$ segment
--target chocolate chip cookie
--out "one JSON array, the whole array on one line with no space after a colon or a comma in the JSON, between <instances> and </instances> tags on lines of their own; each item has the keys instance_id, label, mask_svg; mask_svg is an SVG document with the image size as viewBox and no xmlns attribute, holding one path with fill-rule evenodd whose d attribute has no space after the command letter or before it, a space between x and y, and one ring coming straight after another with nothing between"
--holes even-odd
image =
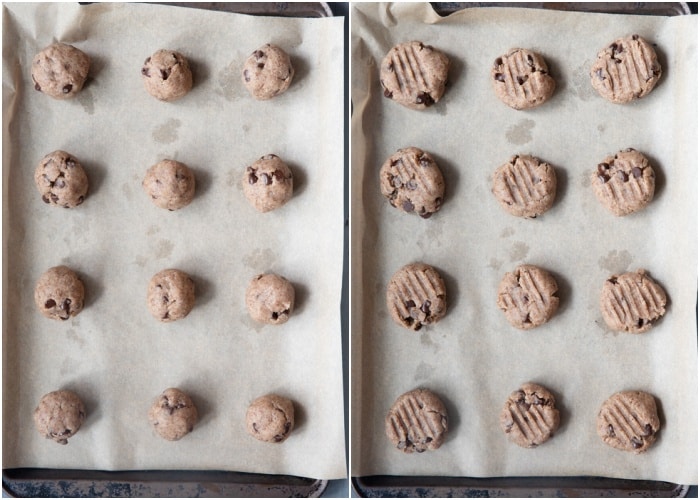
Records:
<instances>
[{"instance_id":1,"label":"chocolate chip cookie","mask_svg":"<svg viewBox=\"0 0 700 500\"><path fill-rule=\"evenodd\" d=\"M384 96L412 109L422 110L438 102L444 94L450 63L449 58L441 51L429 45L425 45L419 41L411 41L396 45L387 54L380 65L380 81Z\"/></svg>"},{"instance_id":2,"label":"chocolate chip cookie","mask_svg":"<svg viewBox=\"0 0 700 500\"><path fill-rule=\"evenodd\" d=\"M193 85L193 78L188 60L184 55L176 51L160 49L145 60L141 70L142 80L146 91L154 97L162 101L170 102L181 98L189 92Z\"/></svg>"},{"instance_id":3,"label":"chocolate chip cookie","mask_svg":"<svg viewBox=\"0 0 700 500\"><path fill-rule=\"evenodd\" d=\"M48 204L66 208L73 208L83 203L87 195L89 184L87 174L76 157L62 150L57 150L45 156L36 167L34 175L34 181L43 201Z\"/></svg>"},{"instance_id":4,"label":"chocolate chip cookie","mask_svg":"<svg viewBox=\"0 0 700 500\"><path fill-rule=\"evenodd\" d=\"M517 390L510 394L500 414L500 422L502 429L511 441L524 448L533 448L538 446L550 439L559 427L560 421L560 414L555 405L556 401L551 392L543 386L532 383L525 383Z\"/></svg>"},{"instance_id":5,"label":"chocolate chip cookie","mask_svg":"<svg viewBox=\"0 0 700 500\"><path fill-rule=\"evenodd\" d=\"M288 54L279 47L268 43L254 51L245 61L241 76L243 83L253 98L259 100L268 100L285 92L291 85L295 72Z\"/></svg>"},{"instance_id":6,"label":"chocolate chip cookie","mask_svg":"<svg viewBox=\"0 0 700 500\"><path fill-rule=\"evenodd\" d=\"M644 97L652 91L658 82L662 73L662 69L653 46L637 34L618 39L598 53L597 59L591 68L590 75L592 85L601 96L614 103L626 103Z\"/></svg>"},{"instance_id":7,"label":"chocolate chip cookie","mask_svg":"<svg viewBox=\"0 0 700 500\"><path fill-rule=\"evenodd\" d=\"M159 436L169 441L176 441L193 431L194 427L198 420L198 412L191 398L185 393L177 388L168 388L155 400L148 413L148 421Z\"/></svg>"},{"instance_id":8,"label":"chocolate chip cookie","mask_svg":"<svg viewBox=\"0 0 700 500\"><path fill-rule=\"evenodd\" d=\"M556 197L557 181L555 170L552 166L538 158L528 155L514 155L509 161L498 168L494 173L492 191L501 206L509 213L519 217L534 218L550 209Z\"/></svg>"},{"instance_id":9,"label":"chocolate chip cookie","mask_svg":"<svg viewBox=\"0 0 700 500\"><path fill-rule=\"evenodd\" d=\"M655 173L647 158L641 153L632 147L605 158L591 175L591 184L598 199L603 206L617 216L624 216L639 211L648 205L653 199L655 191Z\"/></svg>"},{"instance_id":10,"label":"chocolate chip cookie","mask_svg":"<svg viewBox=\"0 0 700 500\"><path fill-rule=\"evenodd\" d=\"M286 440L294 427L295 419L293 402L289 399L275 394L270 394L256 399L249 406L246 413L246 427L249 434L259 440L272 443L280 443Z\"/></svg>"},{"instance_id":11,"label":"chocolate chip cookie","mask_svg":"<svg viewBox=\"0 0 700 500\"><path fill-rule=\"evenodd\" d=\"M499 99L512 108L518 110L533 108L542 104L552 96L556 86L555 80L550 76L546 62L540 54L526 49L514 48L496 59L491 70L491 79L494 90Z\"/></svg>"},{"instance_id":12,"label":"chocolate chip cookie","mask_svg":"<svg viewBox=\"0 0 700 500\"><path fill-rule=\"evenodd\" d=\"M431 155L416 147L407 147L399 150L385 161L380 170L380 189L391 205L408 213L414 213L424 218L429 218L442 207L444 196L445 184L441 170Z\"/></svg>"},{"instance_id":13,"label":"chocolate chip cookie","mask_svg":"<svg viewBox=\"0 0 700 500\"><path fill-rule=\"evenodd\" d=\"M78 395L71 391L65 390L57 390L44 395L41 399L33 414L35 426L39 434L62 445L68 444L68 439L76 434L86 419L86 411L83 403Z\"/></svg>"},{"instance_id":14,"label":"chocolate chip cookie","mask_svg":"<svg viewBox=\"0 0 700 500\"><path fill-rule=\"evenodd\" d=\"M270 274L261 274L252 279L247 289L245 300L248 311L252 319L261 323L277 325L287 322L294 308L295 292L293 285L286 279L280 275Z\"/></svg>"},{"instance_id":15,"label":"chocolate chip cookie","mask_svg":"<svg viewBox=\"0 0 700 500\"><path fill-rule=\"evenodd\" d=\"M66 320L80 313L83 309L85 292L83 283L75 272L66 266L57 266L51 268L44 273L37 282L34 293L35 304L40 313L47 318L59 320Z\"/></svg>"},{"instance_id":16,"label":"chocolate chip cookie","mask_svg":"<svg viewBox=\"0 0 700 500\"><path fill-rule=\"evenodd\" d=\"M277 209L286 204L291 198L293 194L293 176L289 167L281 158L274 154L267 154L246 168L242 181L244 195L253 207L263 213Z\"/></svg>"},{"instance_id":17,"label":"chocolate chip cookie","mask_svg":"<svg viewBox=\"0 0 700 500\"><path fill-rule=\"evenodd\" d=\"M511 325L519 329L528 330L546 323L555 313L559 305L558 286L553 276L547 271L536 266L524 264L519 266L512 272L506 273L499 286L497 300L497 305L504 313Z\"/></svg>"},{"instance_id":18,"label":"chocolate chip cookie","mask_svg":"<svg viewBox=\"0 0 700 500\"><path fill-rule=\"evenodd\" d=\"M448 430L447 409L438 396L429 390L418 388L403 394L396 399L385 419L385 433L394 446L405 453L421 453L427 450L437 450L443 443Z\"/></svg>"},{"instance_id":19,"label":"chocolate chip cookie","mask_svg":"<svg viewBox=\"0 0 700 500\"><path fill-rule=\"evenodd\" d=\"M183 271L175 269L165 269L155 274L150 281L148 286L147 303L149 310L154 317L162 322L172 322L186 317L194 307L195 301L195 284L191 277Z\"/></svg>"},{"instance_id":20,"label":"chocolate chip cookie","mask_svg":"<svg viewBox=\"0 0 700 500\"><path fill-rule=\"evenodd\" d=\"M182 208L190 204L195 194L195 177L193 173L185 164L174 160L164 159L149 168L142 183L142 187L151 200L157 206L172 211Z\"/></svg>"},{"instance_id":21,"label":"chocolate chip cookie","mask_svg":"<svg viewBox=\"0 0 700 500\"><path fill-rule=\"evenodd\" d=\"M82 88L87 78L90 66L90 57L80 50L68 44L62 43L54 43L44 49L33 57L31 74L35 89L57 99L68 99L74 97Z\"/></svg>"},{"instance_id":22,"label":"chocolate chip cookie","mask_svg":"<svg viewBox=\"0 0 700 500\"><path fill-rule=\"evenodd\" d=\"M651 394L641 391L622 391L613 395L603 403L597 417L597 433L605 444L617 449L637 454L645 452L656 440L656 434L661 426L657 411L656 401Z\"/></svg>"},{"instance_id":23,"label":"chocolate chip cookie","mask_svg":"<svg viewBox=\"0 0 700 500\"><path fill-rule=\"evenodd\" d=\"M655 323L664 315L667 298L664 289L649 276L645 270L641 269L634 272L629 272L618 275L613 275L607 279L603 287L600 298L600 306L603 317L608 327L615 331L634 333L643 333L651 329Z\"/></svg>"},{"instance_id":24,"label":"chocolate chip cookie","mask_svg":"<svg viewBox=\"0 0 700 500\"><path fill-rule=\"evenodd\" d=\"M386 304L392 318L396 323L408 329L419 331L423 326L436 323L445 316L447 307L446 300L446 289L443 279L433 267L423 263L414 263L405 266L398 270L392 277L388 285L386 295Z\"/></svg>"}]
</instances>

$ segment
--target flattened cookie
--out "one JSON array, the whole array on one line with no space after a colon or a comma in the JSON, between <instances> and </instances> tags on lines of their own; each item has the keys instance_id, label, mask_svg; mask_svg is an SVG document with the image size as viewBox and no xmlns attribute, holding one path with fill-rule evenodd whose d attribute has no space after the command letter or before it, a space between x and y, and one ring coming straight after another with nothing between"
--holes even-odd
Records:
<instances>
[{"instance_id":1,"label":"flattened cookie","mask_svg":"<svg viewBox=\"0 0 700 500\"><path fill-rule=\"evenodd\" d=\"M637 454L645 452L656 440L656 434L660 427L660 422L654 397L648 393L640 391L623 391L613 395L603 403L597 417L597 433L605 444L617 449Z\"/></svg>"},{"instance_id":2,"label":"flattened cookie","mask_svg":"<svg viewBox=\"0 0 700 500\"><path fill-rule=\"evenodd\" d=\"M664 315L667 298L664 289L650 277L645 270L641 269L634 272L629 272L619 275L613 275L607 279L603 287L600 298L600 306L603 318L610 329L632 333L643 333L651 329L655 322Z\"/></svg>"},{"instance_id":3,"label":"flattened cookie","mask_svg":"<svg viewBox=\"0 0 700 500\"><path fill-rule=\"evenodd\" d=\"M555 170L547 163L535 157L527 155L514 155L509 161L498 168L494 173L492 191L501 206L510 214L520 217L534 218L550 209L556 197L557 181Z\"/></svg>"},{"instance_id":4,"label":"flattened cookie","mask_svg":"<svg viewBox=\"0 0 700 500\"><path fill-rule=\"evenodd\" d=\"M47 394L43 396L33 414L35 426L38 432L47 439L51 439L60 444L68 444L68 439L76 434L85 420L86 414L84 405L78 395L71 391L65 390L59 390Z\"/></svg>"},{"instance_id":5,"label":"flattened cookie","mask_svg":"<svg viewBox=\"0 0 700 500\"><path fill-rule=\"evenodd\" d=\"M391 205L409 213L415 213L426 219L441 208L444 196L445 184L441 170L431 155L416 147L410 147L399 150L386 160L380 170L380 188L382 193L389 201Z\"/></svg>"},{"instance_id":6,"label":"flattened cookie","mask_svg":"<svg viewBox=\"0 0 700 500\"><path fill-rule=\"evenodd\" d=\"M652 45L637 35L633 35L617 39L606 48L599 52L590 72L591 83L601 96L614 103L626 103L643 97L652 91L659 80L662 73L662 69Z\"/></svg>"},{"instance_id":7,"label":"flattened cookie","mask_svg":"<svg viewBox=\"0 0 700 500\"><path fill-rule=\"evenodd\" d=\"M243 191L246 198L254 208L263 213L277 209L286 204L291 198L293 194L293 176L289 167L281 158L274 154L267 154L246 168L242 181Z\"/></svg>"},{"instance_id":8,"label":"flattened cookie","mask_svg":"<svg viewBox=\"0 0 700 500\"><path fill-rule=\"evenodd\" d=\"M559 300L557 296L558 286L553 276L545 270L535 266L526 264L518 266L513 272L506 273L499 286L497 301L498 307L504 312L506 317L513 327L525 330L531 329L546 323L556 311L559 305Z\"/></svg>"},{"instance_id":9,"label":"flattened cookie","mask_svg":"<svg viewBox=\"0 0 700 500\"><path fill-rule=\"evenodd\" d=\"M387 307L393 320L398 324L406 328L416 331L420 330L422 326L436 323L446 315L446 289L443 279L433 267L423 263L415 263L404 266L392 276L387 288L386 299Z\"/></svg>"},{"instance_id":10,"label":"flattened cookie","mask_svg":"<svg viewBox=\"0 0 700 500\"><path fill-rule=\"evenodd\" d=\"M245 300L248 311L252 319L261 323L278 325L287 322L294 309L295 291L293 286L285 277L270 273L257 275L250 283L247 289Z\"/></svg>"},{"instance_id":11,"label":"flattened cookie","mask_svg":"<svg viewBox=\"0 0 700 500\"><path fill-rule=\"evenodd\" d=\"M175 269L166 269L155 274L149 282L147 298L147 305L152 315L161 322L172 322L186 317L194 307L195 301L195 284L191 277L185 272Z\"/></svg>"},{"instance_id":12,"label":"flattened cookie","mask_svg":"<svg viewBox=\"0 0 700 500\"><path fill-rule=\"evenodd\" d=\"M653 200L655 189L655 173L647 158L642 153L630 148L613 155L606 157L592 174L591 181L595 194L602 205L617 216L624 216L640 210L648 205Z\"/></svg>"},{"instance_id":13,"label":"flattened cookie","mask_svg":"<svg viewBox=\"0 0 700 500\"><path fill-rule=\"evenodd\" d=\"M550 98L554 91L556 86L555 80L549 75L547 65L542 56L535 52L520 48L514 48L496 59L491 70L491 79L494 90L499 99L512 108L517 110L533 108L540 105Z\"/></svg>"},{"instance_id":14,"label":"flattened cookie","mask_svg":"<svg viewBox=\"0 0 700 500\"><path fill-rule=\"evenodd\" d=\"M245 61L241 77L244 84L251 96L258 100L268 100L286 91L292 83L295 72L287 53L279 47L268 43L253 52Z\"/></svg>"},{"instance_id":15,"label":"flattened cookie","mask_svg":"<svg viewBox=\"0 0 700 500\"><path fill-rule=\"evenodd\" d=\"M511 441L524 448L535 448L552 437L560 425L560 414L555 405L555 399L551 392L543 386L532 383L528 383L521 385L520 389L511 393L500 414L500 423L503 430Z\"/></svg>"},{"instance_id":16,"label":"flattened cookie","mask_svg":"<svg viewBox=\"0 0 700 500\"><path fill-rule=\"evenodd\" d=\"M411 41L396 45L387 54L381 63L380 72L380 80L383 90L384 96L393 100L406 107L419 110L427 108L440 100L444 93L450 64L449 58L439 50L431 46L418 41Z\"/></svg>"},{"instance_id":17,"label":"flattened cookie","mask_svg":"<svg viewBox=\"0 0 700 500\"><path fill-rule=\"evenodd\" d=\"M168 102L176 100L187 94L193 86L193 78L189 63L184 55L175 51L162 49L157 51L145 60L141 72L143 84L148 93L159 100Z\"/></svg>"},{"instance_id":18,"label":"flattened cookie","mask_svg":"<svg viewBox=\"0 0 700 500\"><path fill-rule=\"evenodd\" d=\"M88 74L90 65L90 57L86 54L73 46L63 43L53 43L34 56L32 64L32 79L36 90L44 93L56 99L68 99L73 97L82 89Z\"/></svg>"},{"instance_id":19,"label":"flattened cookie","mask_svg":"<svg viewBox=\"0 0 700 500\"><path fill-rule=\"evenodd\" d=\"M83 203L87 194L89 185L88 178L80 162L72 155L64 151L58 150L45 156L36 167L34 177L35 183L43 201L48 204L68 208L73 208Z\"/></svg>"},{"instance_id":20,"label":"flattened cookie","mask_svg":"<svg viewBox=\"0 0 700 500\"><path fill-rule=\"evenodd\" d=\"M35 287L34 296L36 306L43 316L51 319L66 320L80 313L83 308L85 291L83 283L74 271L66 266L57 266L49 269L41 276Z\"/></svg>"},{"instance_id":21,"label":"flattened cookie","mask_svg":"<svg viewBox=\"0 0 700 500\"><path fill-rule=\"evenodd\" d=\"M169 441L175 441L180 439L192 431L198 420L198 412L191 398L185 393L179 389L175 388L168 388L155 400L148 413L148 421L159 436Z\"/></svg>"},{"instance_id":22,"label":"flattened cookie","mask_svg":"<svg viewBox=\"0 0 700 500\"><path fill-rule=\"evenodd\" d=\"M175 160L164 159L149 168L142 183L142 187L151 200L157 206L172 211L185 207L193 200L195 192L195 178L193 172L184 164Z\"/></svg>"},{"instance_id":23,"label":"flattened cookie","mask_svg":"<svg viewBox=\"0 0 700 500\"><path fill-rule=\"evenodd\" d=\"M385 419L385 433L394 446L405 453L421 453L427 450L436 450L443 444L448 428L447 410L437 395L427 389L414 389L398 397L389 411Z\"/></svg>"},{"instance_id":24,"label":"flattened cookie","mask_svg":"<svg viewBox=\"0 0 700 500\"><path fill-rule=\"evenodd\" d=\"M294 427L294 407L293 403L290 399L274 394L270 394L261 397L252 402L248 408L246 414L246 427L249 434L259 440L272 443L280 443L286 440Z\"/></svg>"}]
</instances>

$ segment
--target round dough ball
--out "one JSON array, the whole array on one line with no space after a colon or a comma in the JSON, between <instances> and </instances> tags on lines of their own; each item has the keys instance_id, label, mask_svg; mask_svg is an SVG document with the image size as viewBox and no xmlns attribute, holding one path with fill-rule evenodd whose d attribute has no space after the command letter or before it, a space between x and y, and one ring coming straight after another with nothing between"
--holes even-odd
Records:
<instances>
[{"instance_id":1,"label":"round dough ball","mask_svg":"<svg viewBox=\"0 0 700 500\"><path fill-rule=\"evenodd\" d=\"M83 284L75 272L66 266L57 266L49 269L41 276L36 285L34 293L35 304L41 314L50 319L65 320L80 313L83 309L85 292Z\"/></svg>"},{"instance_id":2,"label":"round dough ball","mask_svg":"<svg viewBox=\"0 0 700 500\"><path fill-rule=\"evenodd\" d=\"M48 204L68 208L73 208L83 203L87 194L89 185L88 178L81 164L73 155L61 150L57 150L45 156L36 167L34 177L35 183L43 201Z\"/></svg>"},{"instance_id":3,"label":"round dough ball","mask_svg":"<svg viewBox=\"0 0 700 500\"><path fill-rule=\"evenodd\" d=\"M262 157L251 165L247 167L242 182L244 194L251 205L261 212L267 212L281 207L291 199L293 192L293 174L287 164L274 154L269 154Z\"/></svg>"},{"instance_id":4,"label":"round dough ball","mask_svg":"<svg viewBox=\"0 0 700 500\"><path fill-rule=\"evenodd\" d=\"M188 60L179 52L161 49L146 59L141 70L144 86L148 93L162 101L173 101L182 97L190 91L193 85L193 79Z\"/></svg>"},{"instance_id":5,"label":"round dough ball","mask_svg":"<svg viewBox=\"0 0 700 500\"><path fill-rule=\"evenodd\" d=\"M53 43L34 56L32 64L32 78L35 89L57 99L68 99L74 97L82 88L89 72L90 58L87 54L72 46L64 43Z\"/></svg>"},{"instance_id":6,"label":"round dough ball","mask_svg":"<svg viewBox=\"0 0 700 500\"><path fill-rule=\"evenodd\" d=\"M194 307L195 301L195 285L191 277L185 272L175 269L166 269L155 274L149 282L147 300L148 307L152 315L161 322L172 322L186 317Z\"/></svg>"},{"instance_id":7,"label":"round dough ball","mask_svg":"<svg viewBox=\"0 0 700 500\"><path fill-rule=\"evenodd\" d=\"M242 73L242 79L243 83L253 97L258 100L268 100L286 91L291 84L295 72L287 53L279 47L268 43L253 52L245 61Z\"/></svg>"},{"instance_id":8,"label":"round dough ball","mask_svg":"<svg viewBox=\"0 0 700 500\"><path fill-rule=\"evenodd\" d=\"M169 441L177 441L192 431L198 420L198 412L191 398L184 392L176 388L168 388L161 394L151 407L148 413L148 418L149 422L160 437Z\"/></svg>"},{"instance_id":9,"label":"round dough ball","mask_svg":"<svg viewBox=\"0 0 700 500\"><path fill-rule=\"evenodd\" d=\"M156 206L173 211L185 207L193 200L195 192L195 178L193 172L184 164L180 162L166 159L159 162L149 168L142 183L142 187L151 200Z\"/></svg>"},{"instance_id":10,"label":"round dough ball","mask_svg":"<svg viewBox=\"0 0 700 500\"><path fill-rule=\"evenodd\" d=\"M251 318L258 322L276 325L287 322L294 308L295 292L293 285L283 277L275 274L260 274L251 281L246 292L246 305Z\"/></svg>"},{"instance_id":11,"label":"round dough ball","mask_svg":"<svg viewBox=\"0 0 700 500\"><path fill-rule=\"evenodd\" d=\"M64 445L68 443L68 439L77 433L86 418L86 411L83 403L76 393L66 390L59 390L47 394L43 396L34 412L34 420L37 431L43 436Z\"/></svg>"},{"instance_id":12,"label":"round dough ball","mask_svg":"<svg viewBox=\"0 0 700 500\"><path fill-rule=\"evenodd\" d=\"M246 427L249 434L259 440L272 443L280 443L287 439L294 426L294 406L291 400L275 394L270 394L259 398L252 402L247 411L246 416Z\"/></svg>"}]
</instances>

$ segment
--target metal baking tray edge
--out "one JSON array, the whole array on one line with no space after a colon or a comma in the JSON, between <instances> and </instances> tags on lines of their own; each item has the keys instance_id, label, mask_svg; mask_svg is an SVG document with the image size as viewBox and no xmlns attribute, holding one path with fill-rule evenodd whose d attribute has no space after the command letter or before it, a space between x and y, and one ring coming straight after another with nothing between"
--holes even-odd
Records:
<instances>
[{"instance_id":1,"label":"metal baking tray edge","mask_svg":"<svg viewBox=\"0 0 700 500\"><path fill-rule=\"evenodd\" d=\"M580 497L584 498L603 497L617 498L637 497L678 498L687 496L690 486L660 481L619 479L589 476L561 477L508 477L486 478L422 476L377 476L351 476L351 483L354 490L360 497L375 498L380 497L405 498L409 497L430 498L513 497ZM686 2L617 2L613 3L599 2L592 3L532 2L430 2L433 9L443 17L463 9L478 7L506 7L537 8L555 10L573 10L585 12L667 16L697 14L697 2L694 9Z\"/></svg>"},{"instance_id":2,"label":"metal baking tray edge","mask_svg":"<svg viewBox=\"0 0 700 500\"><path fill-rule=\"evenodd\" d=\"M2 487L4 496L31 498L42 497L197 497L249 498L298 497L320 498L328 486L328 480L281 475L244 473L232 471L153 470L109 471L63 469L21 468L2 469ZM194 3L180 2L164 2L168 5L213 10L260 16L277 16L315 18L332 17L333 11L327 2L279 2L275 3L201 2Z\"/></svg>"}]
</instances>

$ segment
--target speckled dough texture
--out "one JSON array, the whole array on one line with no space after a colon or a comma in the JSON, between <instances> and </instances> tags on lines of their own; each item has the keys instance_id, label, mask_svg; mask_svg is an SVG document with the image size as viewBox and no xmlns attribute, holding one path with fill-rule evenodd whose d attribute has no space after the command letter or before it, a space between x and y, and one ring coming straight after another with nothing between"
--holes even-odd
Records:
<instances>
[{"instance_id":1,"label":"speckled dough texture","mask_svg":"<svg viewBox=\"0 0 700 500\"><path fill-rule=\"evenodd\" d=\"M524 264L519 266L512 272L506 273L499 286L497 300L497 305L504 313L511 325L519 329L528 330L546 323L554 314L559 307L558 288L556 280L548 271L533 265Z\"/></svg>"},{"instance_id":2,"label":"speckled dough texture","mask_svg":"<svg viewBox=\"0 0 700 500\"><path fill-rule=\"evenodd\" d=\"M80 50L70 45L63 43L55 43L45 48L34 57L32 64L32 79L36 90L44 93L56 99L68 99L73 97L82 89L88 74L91 61L89 56Z\"/></svg>"},{"instance_id":3,"label":"speckled dough texture","mask_svg":"<svg viewBox=\"0 0 700 500\"><path fill-rule=\"evenodd\" d=\"M282 48L268 43L257 49L246 59L241 76L242 81L252 97L258 100L268 100L286 91L291 84L295 73L289 56Z\"/></svg>"},{"instance_id":4,"label":"speckled dough texture","mask_svg":"<svg viewBox=\"0 0 700 500\"><path fill-rule=\"evenodd\" d=\"M661 426L655 399L651 394L641 391L623 391L614 394L603 403L597 417L597 432L604 443L619 450L640 454L646 451L656 440L656 435Z\"/></svg>"},{"instance_id":5,"label":"speckled dough texture","mask_svg":"<svg viewBox=\"0 0 700 500\"><path fill-rule=\"evenodd\" d=\"M245 299L246 306L251 318L260 323L275 325L286 323L294 310L295 292L293 285L285 278L277 274L270 273L259 275L252 279L247 289Z\"/></svg>"},{"instance_id":6,"label":"speckled dough texture","mask_svg":"<svg viewBox=\"0 0 700 500\"><path fill-rule=\"evenodd\" d=\"M494 172L493 179L492 192L502 207L510 214L520 217L533 218L543 214L551 208L556 197L557 183L556 172L552 166L538 158L528 155L515 155L506 163L501 166Z\"/></svg>"},{"instance_id":7,"label":"speckled dough texture","mask_svg":"<svg viewBox=\"0 0 700 500\"><path fill-rule=\"evenodd\" d=\"M196 184L194 174L185 164L173 160L165 159L150 167L147 172L142 183L142 187L151 200L156 206L172 211L180 209L190 204L194 197Z\"/></svg>"},{"instance_id":8,"label":"speckled dough texture","mask_svg":"<svg viewBox=\"0 0 700 500\"><path fill-rule=\"evenodd\" d=\"M87 174L76 157L62 150L57 150L47 155L40 161L35 170L34 181L43 201L48 204L65 208L73 208L83 203L87 194L89 186Z\"/></svg>"},{"instance_id":9,"label":"speckled dough texture","mask_svg":"<svg viewBox=\"0 0 700 500\"><path fill-rule=\"evenodd\" d=\"M387 437L397 449L406 453L421 453L427 450L437 450L444 442L448 429L448 420L446 407L437 395L428 389L418 388L403 394L396 399L385 419L385 432Z\"/></svg>"},{"instance_id":10,"label":"speckled dough texture","mask_svg":"<svg viewBox=\"0 0 700 500\"><path fill-rule=\"evenodd\" d=\"M185 393L179 389L175 388L168 388L155 400L148 412L148 421L159 436L168 441L176 441L193 431L198 419L198 412L191 398Z\"/></svg>"},{"instance_id":11,"label":"speckled dough texture","mask_svg":"<svg viewBox=\"0 0 700 500\"><path fill-rule=\"evenodd\" d=\"M546 388L540 385L532 383L525 383L517 390L510 394L500 414L500 420L501 428L511 441L521 447L528 448L537 447L551 438L559 427L560 421L560 412L555 406L556 402L552 393Z\"/></svg>"},{"instance_id":12,"label":"speckled dough texture","mask_svg":"<svg viewBox=\"0 0 700 500\"><path fill-rule=\"evenodd\" d=\"M243 193L250 204L260 212L265 213L279 208L287 203L292 198L293 190L293 176L289 167L281 158L274 154L269 154L262 157L246 168L242 181Z\"/></svg>"},{"instance_id":13,"label":"speckled dough texture","mask_svg":"<svg viewBox=\"0 0 700 500\"><path fill-rule=\"evenodd\" d=\"M66 320L79 314L83 309L85 294L84 284L73 270L66 266L57 266L49 269L39 278L34 291L34 298L36 306L40 313L47 318L59 320Z\"/></svg>"},{"instance_id":14,"label":"speckled dough texture","mask_svg":"<svg viewBox=\"0 0 700 500\"><path fill-rule=\"evenodd\" d=\"M425 325L430 325L436 323L445 316L447 307L445 283L436 269L426 263L413 263L405 266L394 273L387 287L386 296L386 304L391 316L395 323L413 331L418 331Z\"/></svg>"},{"instance_id":15,"label":"speckled dough texture","mask_svg":"<svg viewBox=\"0 0 700 500\"><path fill-rule=\"evenodd\" d=\"M151 279L148 286L147 304L152 316L162 322L172 322L186 317L191 311L195 304L195 285L193 279L186 273L177 269L165 269L155 274Z\"/></svg>"},{"instance_id":16,"label":"speckled dough texture","mask_svg":"<svg viewBox=\"0 0 700 500\"><path fill-rule=\"evenodd\" d=\"M516 47L496 59L491 70L491 79L494 90L499 99L512 108L517 110L533 108L542 104L553 95L557 83L549 74L548 66L541 55L533 51Z\"/></svg>"},{"instance_id":17,"label":"speckled dough texture","mask_svg":"<svg viewBox=\"0 0 700 500\"><path fill-rule=\"evenodd\" d=\"M604 159L591 174L591 184L598 200L604 207L617 216L623 216L631 214L644 208L652 201L655 193L655 173L647 158L641 153L632 148L628 148Z\"/></svg>"},{"instance_id":18,"label":"speckled dough texture","mask_svg":"<svg viewBox=\"0 0 700 500\"><path fill-rule=\"evenodd\" d=\"M36 428L39 434L60 444L68 444L68 439L76 434L86 419L86 411L83 403L79 396L72 391L64 390L58 390L44 395L34 411L33 417Z\"/></svg>"},{"instance_id":19,"label":"speckled dough texture","mask_svg":"<svg viewBox=\"0 0 700 500\"><path fill-rule=\"evenodd\" d=\"M634 333L644 333L651 329L654 325L666 312L667 297L663 288L647 274L645 270L641 269L634 272L630 272L610 276L604 284L600 297L600 309L606 324L611 330L616 331Z\"/></svg>"},{"instance_id":20,"label":"speckled dough texture","mask_svg":"<svg viewBox=\"0 0 700 500\"><path fill-rule=\"evenodd\" d=\"M294 428L295 420L295 410L293 402L289 399L275 394L269 394L256 399L251 403L246 412L245 421L247 432L258 440L270 443L280 443L286 440Z\"/></svg>"},{"instance_id":21,"label":"speckled dough texture","mask_svg":"<svg viewBox=\"0 0 700 500\"><path fill-rule=\"evenodd\" d=\"M182 98L190 91L193 85L193 77L188 60L184 55L176 51L160 49L145 60L141 70L143 84L147 92L159 100L168 102Z\"/></svg>"}]
</instances>

